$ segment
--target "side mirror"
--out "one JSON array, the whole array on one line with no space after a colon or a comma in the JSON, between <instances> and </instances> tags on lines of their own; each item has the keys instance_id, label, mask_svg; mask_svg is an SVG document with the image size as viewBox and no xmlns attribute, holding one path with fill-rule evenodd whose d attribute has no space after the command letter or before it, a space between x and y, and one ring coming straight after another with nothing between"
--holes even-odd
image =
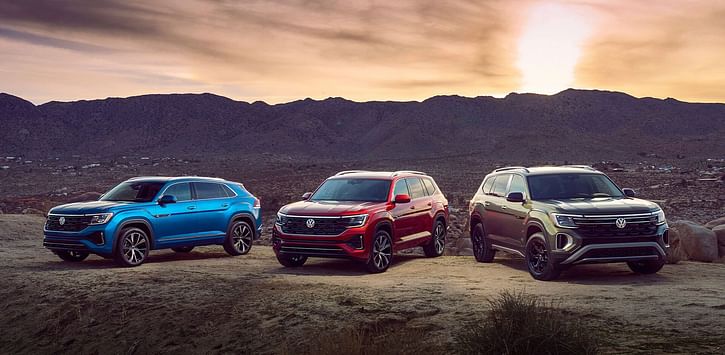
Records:
<instances>
[{"instance_id":1,"label":"side mirror","mask_svg":"<svg viewBox=\"0 0 725 355\"><path fill-rule=\"evenodd\" d=\"M163 205L168 204L175 203L177 202L177 198L175 196L171 195L164 195L158 200L158 204Z\"/></svg>"},{"instance_id":2,"label":"side mirror","mask_svg":"<svg viewBox=\"0 0 725 355\"><path fill-rule=\"evenodd\" d=\"M510 202L523 202L525 201L524 194L521 192L511 192L506 196L506 200Z\"/></svg>"},{"instance_id":3,"label":"side mirror","mask_svg":"<svg viewBox=\"0 0 725 355\"><path fill-rule=\"evenodd\" d=\"M307 200L312 196L312 192L307 192L302 195L302 200Z\"/></svg>"},{"instance_id":4,"label":"side mirror","mask_svg":"<svg viewBox=\"0 0 725 355\"><path fill-rule=\"evenodd\" d=\"M411 200L410 196L406 194L400 194L395 196L394 201L396 203L409 203Z\"/></svg>"},{"instance_id":5,"label":"side mirror","mask_svg":"<svg viewBox=\"0 0 725 355\"><path fill-rule=\"evenodd\" d=\"M622 190L624 194L628 197L635 197L636 194L634 190L630 188L623 188Z\"/></svg>"}]
</instances>

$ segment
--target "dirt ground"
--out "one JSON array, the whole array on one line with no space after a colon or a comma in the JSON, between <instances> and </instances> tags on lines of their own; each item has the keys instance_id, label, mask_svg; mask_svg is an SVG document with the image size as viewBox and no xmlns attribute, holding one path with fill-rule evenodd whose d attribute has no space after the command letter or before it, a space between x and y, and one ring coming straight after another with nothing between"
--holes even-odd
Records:
<instances>
[{"instance_id":1,"label":"dirt ground","mask_svg":"<svg viewBox=\"0 0 725 355\"><path fill-rule=\"evenodd\" d=\"M521 260L498 256L494 264L477 264L472 257L449 256L433 259L401 254L386 274L368 275L359 265L343 260L312 259L303 268L285 269L278 264L270 247L256 245L248 256L228 257L219 246L199 248L185 256L166 250L154 251L146 264L132 269L116 268L111 261L93 256L82 263L65 263L41 246L43 217L26 215L0 215L0 354L39 353L293 353L322 334L332 335L344 328L381 327L385 329L416 328L428 335L419 342L441 353L453 348L455 334L469 322L481 321L489 299L503 290L521 290L556 302L590 324L600 333L604 353L725 353L725 265L687 262L666 266L658 275L636 276L623 265L580 266L567 272L557 282L536 282L528 275Z\"/></svg>"}]
</instances>

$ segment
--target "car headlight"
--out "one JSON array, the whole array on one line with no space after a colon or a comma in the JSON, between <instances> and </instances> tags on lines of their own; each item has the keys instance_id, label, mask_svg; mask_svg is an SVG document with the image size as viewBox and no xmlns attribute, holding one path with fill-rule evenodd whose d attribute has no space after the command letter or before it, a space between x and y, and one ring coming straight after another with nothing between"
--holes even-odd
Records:
<instances>
[{"instance_id":1,"label":"car headlight","mask_svg":"<svg viewBox=\"0 0 725 355\"><path fill-rule=\"evenodd\" d=\"M341 221L349 227L358 227L363 226L366 222L368 216L367 214L363 214L361 215L357 215L351 216L341 217Z\"/></svg>"},{"instance_id":2,"label":"car headlight","mask_svg":"<svg viewBox=\"0 0 725 355\"><path fill-rule=\"evenodd\" d=\"M575 221L574 223L574 218L583 217L579 215L572 215L552 213L551 216L553 221L557 227L566 228L577 228Z\"/></svg>"},{"instance_id":3,"label":"car headlight","mask_svg":"<svg viewBox=\"0 0 725 355\"><path fill-rule=\"evenodd\" d=\"M661 208L660 210L654 213L654 214L656 217L656 224L659 225L666 223L666 219L664 211Z\"/></svg>"},{"instance_id":4,"label":"car headlight","mask_svg":"<svg viewBox=\"0 0 725 355\"><path fill-rule=\"evenodd\" d=\"M287 217L286 215L279 212L278 212L276 216L276 219L275 224L280 225L280 226L285 224L287 221Z\"/></svg>"},{"instance_id":5,"label":"car headlight","mask_svg":"<svg viewBox=\"0 0 725 355\"><path fill-rule=\"evenodd\" d=\"M112 217L114 213L103 213L99 214L91 215L91 219L89 223L91 225L98 225L107 223Z\"/></svg>"}]
</instances>

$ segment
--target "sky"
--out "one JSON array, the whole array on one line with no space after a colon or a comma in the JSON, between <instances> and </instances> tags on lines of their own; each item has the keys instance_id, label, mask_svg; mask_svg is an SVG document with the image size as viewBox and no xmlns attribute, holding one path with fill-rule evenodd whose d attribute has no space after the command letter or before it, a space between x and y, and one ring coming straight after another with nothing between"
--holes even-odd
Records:
<instances>
[{"instance_id":1,"label":"sky","mask_svg":"<svg viewBox=\"0 0 725 355\"><path fill-rule=\"evenodd\" d=\"M434 95L503 96L513 91L552 94L571 87L620 91L640 97L674 98L698 102L725 102L725 1L717 0L549 0L398 0L394 1L254 0L225 1L221 0L5 0L0 2L0 90L40 104L52 100L66 101L158 93L196 93L209 92L239 100L276 103L308 98L344 97L356 101L385 100L423 100Z\"/></svg>"}]
</instances>

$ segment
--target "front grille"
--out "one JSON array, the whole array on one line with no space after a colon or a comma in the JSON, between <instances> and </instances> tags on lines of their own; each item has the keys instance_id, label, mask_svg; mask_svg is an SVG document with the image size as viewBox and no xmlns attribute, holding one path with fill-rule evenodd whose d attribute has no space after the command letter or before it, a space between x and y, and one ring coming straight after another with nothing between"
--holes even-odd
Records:
<instances>
[{"instance_id":1,"label":"front grille","mask_svg":"<svg viewBox=\"0 0 725 355\"><path fill-rule=\"evenodd\" d=\"M321 218L299 217L287 216L285 219L285 223L281 226L282 230L285 234L304 235L311 235L334 236L338 235L345 231L347 227L345 221L340 218ZM310 219L314 219L315 223L313 228L307 227L307 221Z\"/></svg>"},{"instance_id":2,"label":"front grille","mask_svg":"<svg viewBox=\"0 0 725 355\"><path fill-rule=\"evenodd\" d=\"M67 216L49 215L45 226L46 230L53 231L63 231L76 232L81 231L86 228L89 224L92 217L88 216ZM62 217L65 223L61 224L60 221Z\"/></svg>"},{"instance_id":3,"label":"front grille","mask_svg":"<svg viewBox=\"0 0 725 355\"><path fill-rule=\"evenodd\" d=\"M43 242L43 246L49 249L64 250L87 250L86 246L77 239L73 239L58 237L45 237Z\"/></svg>"},{"instance_id":4,"label":"front grille","mask_svg":"<svg viewBox=\"0 0 725 355\"><path fill-rule=\"evenodd\" d=\"M583 237L625 237L648 236L654 235L657 230L657 223L656 216L652 215L623 215L619 216L594 216L578 217L572 218L578 228L578 233ZM616 222L618 218L622 218L627 222L623 229L616 226Z\"/></svg>"},{"instance_id":5,"label":"front grille","mask_svg":"<svg viewBox=\"0 0 725 355\"><path fill-rule=\"evenodd\" d=\"M586 252L582 259L591 258L605 258L628 257L659 255L657 251L654 247L633 247L629 248L598 249L597 249Z\"/></svg>"}]
</instances>

